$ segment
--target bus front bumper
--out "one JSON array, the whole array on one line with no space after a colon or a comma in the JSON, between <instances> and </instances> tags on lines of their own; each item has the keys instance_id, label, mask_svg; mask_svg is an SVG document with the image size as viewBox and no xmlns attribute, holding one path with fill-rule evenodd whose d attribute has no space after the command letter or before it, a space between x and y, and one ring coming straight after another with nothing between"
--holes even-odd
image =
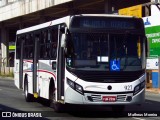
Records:
<instances>
[{"instance_id":1,"label":"bus front bumper","mask_svg":"<svg viewBox=\"0 0 160 120\"><path fill-rule=\"evenodd\" d=\"M80 104L97 105L125 105L138 104L136 105L142 104L145 100L145 89L143 89L138 93L135 95L132 94L134 93L121 93L119 94L118 92L113 94L111 93L107 94L103 93L95 93L91 92L91 93L88 92L83 94L83 95L72 89L73 88L68 87L65 93L65 103L74 104ZM116 100L114 101L106 101L102 98L109 97L107 96L116 98Z\"/></svg>"}]
</instances>

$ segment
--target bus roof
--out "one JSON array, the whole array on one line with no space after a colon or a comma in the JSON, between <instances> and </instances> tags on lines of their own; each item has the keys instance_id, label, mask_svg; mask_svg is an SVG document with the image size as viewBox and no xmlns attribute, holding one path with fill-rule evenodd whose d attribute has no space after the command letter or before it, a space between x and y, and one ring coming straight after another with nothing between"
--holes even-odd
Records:
<instances>
[{"instance_id":1,"label":"bus roof","mask_svg":"<svg viewBox=\"0 0 160 120\"><path fill-rule=\"evenodd\" d=\"M82 14L78 15L73 15L76 16L97 16L104 17L102 16L107 17L119 17L132 18L136 18L133 16L128 16L124 15L110 14Z\"/></svg>"},{"instance_id":2,"label":"bus roof","mask_svg":"<svg viewBox=\"0 0 160 120\"><path fill-rule=\"evenodd\" d=\"M61 18L51 21L37 25L30 27L19 30L18 30L16 34L18 35L21 34L33 31L37 30L51 26L56 25L63 23L68 23L68 21L70 17L71 16L67 16L62 18Z\"/></svg>"},{"instance_id":3,"label":"bus roof","mask_svg":"<svg viewBox=\"0 0 160 120\"><path fill-rule=\"evenodd\" d=\"M51 26L56 25L63 23L67 23L66 24L69 28L69 21L72 17L77 16L99 16L103 17L101 16L108 17L118 17L123 18L121 17L128 18L135 18L132 16L119 15L111 14L82 14L78 15L68 16L61 18L51 21L37 25L30 27L19 30L18 30L16 34L18 35L21 34L37 30Z\"/></svg>"}]
</instances>

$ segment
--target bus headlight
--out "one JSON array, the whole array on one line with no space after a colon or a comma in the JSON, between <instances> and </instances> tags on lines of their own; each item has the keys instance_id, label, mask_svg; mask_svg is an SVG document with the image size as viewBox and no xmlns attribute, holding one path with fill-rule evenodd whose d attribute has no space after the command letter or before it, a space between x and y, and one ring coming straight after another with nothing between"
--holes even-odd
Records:
<instances>
[{"instance_id":1,"label":"bus headlight","mask_svg":"<svg viewBox=\"0 0 160 120\"><path fill-rule=\"evenodd\" d=\"M72 81L67 78L67 82L70 87L74 89L75 87L73 86L75 86L73 81Z\"/></svg>"},{"instance_id":2,"label":"bus headlight","mask_svg":"<svg viewBox=\"0 0 160 120\"><path fill-rule=\"evenodd\" d=\"M141 91L145 86L145 80L139 84L134 88L134 92L133 95L135 95Z\"/></svg>"},{"instance_id":3,"label":"bus headlight","mask_svg":"<svg viewBox=\"0 0 160 120\"><path fill-rule=\"evenodd\" d=\"M75 90L80 93L83 94L83 89L81 85L80 87L80 85L75 83Z\"/></svg>"},{"instance_id":4,"label":"bus headlight","mask_svg":"<svg viewBox=\"0 0 160 120\"><path fill-rule=\"evenodd\" d=\"M70 87L76 91L83 95L83 87L76 83L67 78L67 82Z\"/></svg>"}]
</instances>

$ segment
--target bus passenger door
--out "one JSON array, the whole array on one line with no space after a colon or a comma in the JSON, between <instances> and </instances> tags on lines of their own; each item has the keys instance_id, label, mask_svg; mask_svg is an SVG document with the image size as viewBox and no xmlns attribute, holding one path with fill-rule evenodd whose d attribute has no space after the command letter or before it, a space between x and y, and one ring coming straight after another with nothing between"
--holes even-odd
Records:
<instances>
[{"instance_id":1,"label":"bus passenger door","mask_svg":"<svg viewBox=\"0 0 160 120\"><path fill-rule=\"evenodd\" d=\"M65 37L65 33L61 32L60 27L62 26L59 26L59 41L58 50L57 65L57 93L58 91L57 96L57 100L63 100L64 94L64 81L65 67L65 61L64 52L64 48L62 44L64 43Z\"/></svg>"},{"instance_id":2,"label":"bus passenger door","mask_svg":"<svg viewBox=\"0 0 160 120\"><path fill-rule=\"evenodd\" d=\"M16 68L17 70L15 71L19 72L19 80L17 80L17 83L15 83L18 88L22 89L23 87L23 61L24 55L23 57L24 53L24 41L25 43L24 39L24 35L22 38L22 36L18 38L19 46L18 45L19 48L18 47L17 52L18 52L21 53L17 56L19 56L18 59L19 57L19 61L16 61L15 66L16 64ZM19 64L19 68L18 70L18 66ZM19 52L18 50L19 50L21 51Z\"/></svg>"},{"instance_id":3,"label":"bus passenger door","mask_svg":"<svg viewBox=\"0 0 160 120\"><path fill-rule=\"evenodd\" d=\"M40 33L35 33L34 36L34 50L32 51L34 51L33 55L34 53L33 60L33 70L32 68L33 72L33 94L36 99L38 96L38 88L39 90L38 85L38 66L39 68L38 64L39 52L39 47Z\"/></svg>"}]
</instances>

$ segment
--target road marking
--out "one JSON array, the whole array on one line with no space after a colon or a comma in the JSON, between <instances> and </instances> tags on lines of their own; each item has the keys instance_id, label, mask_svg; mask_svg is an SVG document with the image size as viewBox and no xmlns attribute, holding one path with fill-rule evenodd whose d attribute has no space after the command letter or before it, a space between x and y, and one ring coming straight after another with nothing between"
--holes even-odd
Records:
<instances>
[{"instance_id":1,"label":"road marking","mask_svg":"<svg viewBox=\"0 0 160 120\"><path fill-rule=\"evenodd\" d=\"M153 103L146 101L144 102L147 104L153 104Z\"/></svg>"},{"instance_id":2,"label":"road marking","mask_svg":"<svg viewBox=\"0 0 160 120\"><path fill-rule=\"evenodd\" d=\"M145 120L147 119L143 119L136 117L132 117L133 119L140 120Z\"/></svg>"}]
</instances>

